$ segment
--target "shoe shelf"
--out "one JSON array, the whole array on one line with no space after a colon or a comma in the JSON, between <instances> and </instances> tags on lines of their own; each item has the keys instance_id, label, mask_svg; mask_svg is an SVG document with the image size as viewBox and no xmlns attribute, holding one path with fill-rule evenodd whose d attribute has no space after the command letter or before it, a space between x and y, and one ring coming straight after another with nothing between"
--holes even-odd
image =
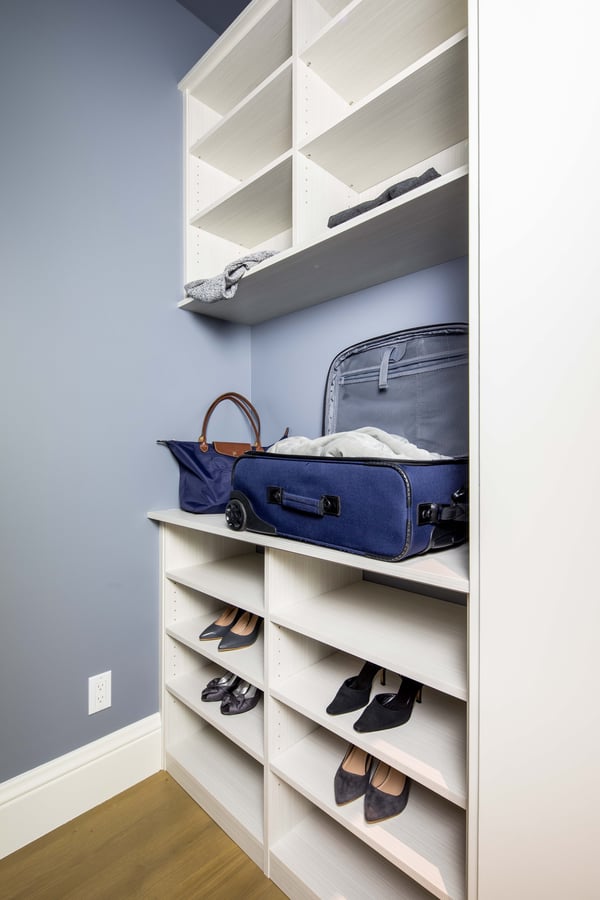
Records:
<instances>
[{"instance_id":1,"label":"shoe shelf","mask_svg":"<svg viewBox=\"0 0 600 900\"><path fill-rule=\"evenodd\" d=\"M211 678L220 676L223 672L223 667L211 665L198 671L166 681L166 688L170 695L178 699L197 715L260 763L264 764L264 728L263 701L261 700L254 709L242 714L231 716L221 714L219 702L204 702L201 698L202 690Z\"/></svg>"},{"instance_id":2,"label":"shoe shelf","mask_svg":"<svg viewBox=\"0 0 600 900\"><path fill-rule=\"evenodd\" d=\"M400 727L369 733L359 733L352 728L363 709L335 716L327 715L326 708L345 679L359 672L364 661L320 645L327 656L287 677L273 682L271 696L349 743L359 746L376 758L390 765L461 808L466 809L466 703L424 687L421 705L415 702L410 720ZM397 692L400 682L398 675L387 671L385 685L380 684L380 674L374 678L370 700L378 693ZM272 639L285 655L296 637L279 628L279 634Z\"/></svg>"},{"instance_id":3,"label":"shoe shelf","mask_svg":"<svg viewBox=\"0 0 600 900\"><path fill-rule=\"evenodd\" d=\"M313 594L307 593L296 601L290 600L271 610L271 622L358 657L363 656L365 647L371 648L369 659L394 672L400 669L401 673L439 691L463 701L467 699L466 608L461 605L394 588L361 580L350 582L339 588Z\"/></svg>"},{"instance_id":4,"label":"shoe shelf","mask_svg":"<svg viewBox=\"0 0 600 900\"><path fill-rule=\"evenodd\" d=\"M273 844L271 852L271 877L289 897L308 897L320 900L338 900L342 897L357 900L431 900L431 895L412 880L347 831L341 828L327 816L306 802L307 810L299 822ZM284 782L276 787L288 803L293 792Z\"/></svg>"},{"instance_id":5,"label":"shoe shelf","mask_svg":"<svg viewBox=\"0 0 600 900\"><path fill-rule=\"evenodd\" d=\"M341 97L349 104L357 102L438 45L466 26L466 0L454 0L441 4L436 0L421 0L417 3L412 0L355 0L340 7L335 16L300 50L300 58Z\"/></svg>"},{"instance_id":6,"label":"shoe shelf","mask_svg":"<svg viewBox=\"0 0 600 900\"><path fill-rule=\"evenodd\" d=\"M362 798L343 806L335 805L333 789L334 775L346 751L346 744L324 729L316 729L289 749L274 758L271 763L271 772L286 783L346 829L437 897L442 898L457 898L465 896L464 870L465 866L465 817L462 811L416 783L411 784L408 804L400 815L379 823L367 823L364 818Z\"/></svg>"},{"instance_id":7,"label":"shoe shelf","mask_svg":"<svg viewBox=\"0 0 600 900\"><path fill-rule=\"evenodd\" d=\"M289 563L293 558L301 572L305 560L318 560L360 572L367 571L376 575L434 588L446 589L464 595L469 591L468 569L469 563L467 545L413 558L397 563L367 558L328 548L291 540L246 532L233 532L226 524L223 515L196 515L175 509L157 510L147 513L150 519L168 526L165 530L167 538L172 537L164 552L170 561L181 545L189 546L188 555L167 568L171 578L176 567L191 565L199 554L210 555L212 559L222 560L224 577L226 581L227 560L231 559L235 565L235 556L249 554L250 547L270 548L274 551L282 551ZM268 554L270 563L276 565L281 555L277 552ZM207 545L214 541L214 548Z\"/></svg>"},{"instance_id":8,"label":"shoe shelf","mask_svg":"<svg viewBox=\"0 0 600 900\"><path fill-rule=\"evenodd\" d=\"M165 576L171 581L211 596L227 604L239 607L264 616L264 560L262 554L251 552L223 560L217 560L201 564L168 570Z\"/></svg>"},{"instance_id":9,"label":"shoe shelf","mask_svg":"<svg viewBox=\"0 0 600 900\"><path fill-rule=\"evenodd\" d=\"M243 324L255 324L462 256L467 252L467 81L466 0L303 0L292 7L291 0L255 0L179 84L186 98L186 257L184 281L218 276L233 259L264 248L278 251L242 278L234 299L208 304L186 298L178 305L189 311ZM330 215L375 197L392 184L434 165L442 178L330 230L326 225Z\"/></svg>"},{"instance_id":10,"label":"shoe shelf","mask_svg":"<svg viewBox=\"0 0 600 900\"><path fill-rule=\"evenodd\" d=\"M199 641L199 635L202 630L214 621L218 617L218 612L184 622L165 626L166 634L223 670L233 671L237 675L264 691L264 640L263 629L252 646L229 651L218 651L219 640L209 641Z\"/></svg>"},{"instance_id":11,"label":"shoe shelf","mask_svg":"<svg viewBox=\"0 0 600 900\"><path fill-rule=\"evenodd\" d=\"M291 111L292 69L290 58L260 86L191 146L190 153L214 167L241 181L248 179L292 147ZM240 133L245 136L242 144L239 140Z\"/></svg>"},{"instance_id":12,"label":"shoe shelf","mask_svg":"<svg viewBox=\"0 0 600 900\"><path fill-rule=\"evenodd\" d=\"M260 867L264 868L264 767L247 753L168 693L165 704L166 734L165 761L166 769L179 783Z\"/></svg>"}]
</instances>

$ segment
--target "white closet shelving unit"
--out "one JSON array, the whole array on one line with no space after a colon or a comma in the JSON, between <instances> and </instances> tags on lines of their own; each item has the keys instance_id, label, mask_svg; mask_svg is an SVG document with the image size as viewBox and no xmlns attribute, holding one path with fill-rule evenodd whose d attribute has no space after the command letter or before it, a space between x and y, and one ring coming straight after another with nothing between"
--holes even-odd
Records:
<instances>
[{"instance_id":1,"label":"white closet shelving unit","mask_svg":"<svg viewBox=\"0 0 600 900\"><path fill-rule=\"evenodd\" d=\"M175 509L149 513L162 526L163 704L166 768L291 898L467 898L467 821L472 815L474 788L468 776L467 730L471 719L468 671L469 560L466 546L393 564L293 541L229 531L222 516L194 516ZM463 0L254 0L181 82L186 104L186 281L216 276L235 258L266 247L279 252L244 275L234 299L206 305L186 298L181 308L235 322L253 324L467 254L467 11ZM423 700L404 727L362 735L351 727L359 712L331 718L324 710L344 679L358 672L365 659L387 668L389 688L374 682L373 694L396 687L402 674L424 683ZM333 777L349 743L354 743L413 779L408 807L398 818L367 826L360 801L338 808L333 797ZM197 635L230 603L264 617L262 634L253 647L220 655L216 642L200 642ZM259 687L265 697L253 711L231 718L200 699L203 686L217 673L230 670ZM378 196L385 188L434 166L442 177L329 230L329 215Z\"/></svg>"},{"instance_id":2,"label":"white closet shelving unit","mask_svg":"<svg viewBox=\"0 0 600 900\"><path fill-rule=\"evenodd\" d=\"M465 547L393 564L283 539L230 531L221 516L195 516L176 509L149 513L162 526L163 635L165 767L290 897L334 897L345 882L348 898L379 896L465 898L467 674L467 627L468 555ZM424 683L423 700L404 727L360 735L352 727L360 712L331 717L325 709L344 679L358 672L365 658L389 669L385 689L376 678L372 693L397 689L401 673ZM413 779L409 804L400 817L375 825L365 824L361 801L337 808L333 794L333 777L349 743L354 743ZM200 642L197 635L231 602L264 617L262 635L251 648L219 654L217 642ZM201 702L201 690L214 675L228 669L264 690L264 698L255 709L235 717L221 715L219 704ZM449 592L456 603L434 595Z\"/></svg>"},{"instance_id":3,"label":"white closet shelving unit","mask_svg":"<svg viewBox=\"0 0 600 900\"><path fill-rule=\"evenodd\" d=\"M250 325L467 254L467 0L255 0L180 83L186 102L186 282L219 275L229 262L257 250L272 249L278 253L251 269L244 277L234 298L207 305L186 297L179 305L186 310ZM432 165L442 177L331 229L326 226L330 215L375 198L394 183L422 173Z\"/></svg>"}]
</instances>

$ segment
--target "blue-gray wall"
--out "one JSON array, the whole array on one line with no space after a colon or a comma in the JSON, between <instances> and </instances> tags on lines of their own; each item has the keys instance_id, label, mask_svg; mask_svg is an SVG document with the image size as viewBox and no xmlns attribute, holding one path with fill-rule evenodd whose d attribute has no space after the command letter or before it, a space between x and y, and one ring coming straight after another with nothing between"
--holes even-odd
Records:
<instances>
[{"instance_id":1,"label":"blue-gray wall","mask_svg":"<svg viewBox=\"0 0 600 900\"><path fill-rule=\"evenodd\" d=\"M182 101L176 83L217 36L174 0L31 0L0 5L0 378L2 439L0 485L0 781L12 777L158 710L158 647L157 528L145 518L147 509L177 505L177 472L167 450L155 445L156 438L197 436L205 405L223 388L251 389L248 329L226 327L175 309L182 294ZM88 717L87 676L110 669L113 674L113 708ZM224 438L231 423L225 414L220 432Z\"/></svg>"},{"instance_id":2,"label":"blue-gray wall","mask_svg":"<svg viewBox=\"0 0 600 900\"><path fill-rule=\"evenodd\" d=\"M419 324L466 319L466 267L463 259L247 330L176 310L182 271L182 105L176 83L216 36L173 0L32 1L2 5L0 16L0 382L3 433L0 489L0 781L19 774L158 710L158 544L156 527L145 518L148 509L177 505L177 469L167 450L154 445L158 437L197 437L203 412L215 395L229 388L250 393L262 414L264 440L273 441L289 423L294 433L320 434L323 390L328 364L337 351L362 338ZM90 718L87 713L87 676L109 669L113 672L113 706ZM214 418L214 435L239 438L238 413L221 411Z\"/></svg>"},{"instance_id":3,"label":"blue-gray wall","mask_svg":"<svg viewBox=\"0 0 600 900\"><path fill-rule=\"evenodd\" d=\"M313 436L321 434L324 387L329 364L337 352L361 340L406 328L439 323L468 321L468 290L466 257L386 283L252 328L252 397L263 419L265 435L269 439L281 433L288 424L292 433Z\"/></svg>"}]
</instances>

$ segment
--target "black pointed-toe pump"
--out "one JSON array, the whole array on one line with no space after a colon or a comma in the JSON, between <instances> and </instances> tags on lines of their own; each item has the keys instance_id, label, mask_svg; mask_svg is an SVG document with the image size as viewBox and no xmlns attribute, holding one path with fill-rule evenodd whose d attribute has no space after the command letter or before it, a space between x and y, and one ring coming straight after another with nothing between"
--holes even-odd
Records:
<instances>
[{"instance_id":1,"label":"black pointed-toe pump","mask_svg":"<svg viewBox=\"0 0 600 900\"><path fill-rule=\"evenodd\" d=\"M412 713L414 702L421 702L422 684L404 676L397 694L388 693L376 695L353 726L355 730L362 733L383 730L399 726L408 722Z\"/></svg>"},{"instance_id":2,"label":"black pointed-toe pump","mask_svg":"<svg viewBox=\"0 0 600 900\"><path fill-rule=\"evenodd\" d=\"M341 685L333 699L326 709L327 713L331 715L337 715L357 710L366 705L369 700L373 679L381 667L377 664L366 662L358 674L347 679ZM383 670L381 683L385 685L385 670Z\"/></svg>"}]
</instances>

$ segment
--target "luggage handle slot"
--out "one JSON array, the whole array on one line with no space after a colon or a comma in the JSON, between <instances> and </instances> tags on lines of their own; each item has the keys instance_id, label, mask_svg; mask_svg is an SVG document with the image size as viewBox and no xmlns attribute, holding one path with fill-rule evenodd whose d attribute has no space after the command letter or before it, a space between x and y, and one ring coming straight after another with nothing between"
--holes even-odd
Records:
<instances>
[{"instance_id":1,"label":"luggage handle slot","mask_svg":"<svg viewBox=\"0 0 600 900\"><path fill-rule=\"evenodd\" d=\"M279 486L267 486L267 502L271 504L275 504L309 514L321 517L326 515L339 516L341 504L339 496L331 495L322 495L318 498L311 498L293 494L285 491Z\"/></svg>"}]
</instances>

